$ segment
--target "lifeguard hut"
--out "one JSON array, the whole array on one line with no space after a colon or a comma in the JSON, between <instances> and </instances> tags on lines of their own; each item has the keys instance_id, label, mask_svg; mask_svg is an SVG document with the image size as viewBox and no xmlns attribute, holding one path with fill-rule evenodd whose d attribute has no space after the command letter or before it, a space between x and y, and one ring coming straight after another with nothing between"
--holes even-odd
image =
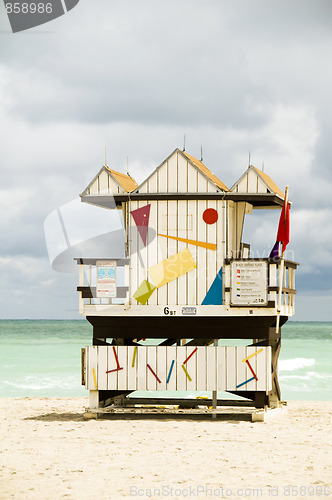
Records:
<instances>
[{"instance_id":1,"label":"lifeguard hut","mask_svg":"<svg viewBox=\"0 0 332 500\"><path fill-rule=\"evenodd\" d=\"M224 401L216 398L217 391L224 391L240 396L255 407L277 407L282 400L278 380L278 359L281 343L281 327L294 312L295 276L296 263L275 258L250 258L250 245L242 241L244 218L255 209L280 209L284 203L284 194L266 174L251 165L230 189L200 161L183 151L176 149L139 186L130 176L115 171L104 165L80 196L82 201L117 212L123 223L123 255L114 255L109 247L109 258L76 258L80 268L78 292L80 313L93 325L92 345L82 349L82 383L89 391L89 406L92 411L120 401L122 405L171 402L189 406L198 401L191 398L167 399L167 391L184 391L210 391L214 396L214 404L221 405ZM160 396L152 399L128 397L135 390L146 391L161 391ZM199 400L199 404L211 405L213 398ZM223 339L234 339L233 345L223 345ZM237 345L237 339L246 339L247 346Z\"/></svg>"}]
</instances>

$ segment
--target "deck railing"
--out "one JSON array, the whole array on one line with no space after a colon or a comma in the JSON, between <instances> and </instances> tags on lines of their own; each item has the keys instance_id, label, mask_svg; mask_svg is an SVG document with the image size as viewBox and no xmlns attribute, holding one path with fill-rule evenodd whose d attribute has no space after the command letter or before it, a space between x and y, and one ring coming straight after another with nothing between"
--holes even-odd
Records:
<instances>
[{"instance_id":1,"label":"deck railing","mask_svg":"<svg viewBox=\"0 0 332 500\"><path fill-rule=\"evenodd\" d=\"M272 259L268 258L264 259L256 258L249 258L247 259L241 259L242 262L266 262L268 274L267 277L267 304L261 305L258 304L254 307L268 307L277 310L279 298L279 292L281 289L281 314L289 316L293 315L295 311L295 296L296 292L295 285L295 273L296 269L299 264L295 262L287 260L284 261L284 266L281 265L281 259ZM236 262L237 259L232 260L228 259L225 261L224 272L224 305L231 306L231 275L230 270L231 262ZM283 269L281 277L281 269Z\"/></svg>"},{"instance_id":2,"label":"deck railing","mask_svg":"<svg viewBox=\"0 0 332 500\"><path fill-rule=\"evenodd\" d=\"M128 282L129 259L111 259L116 261L117 269L122 271L120 276L117 276L116 293L116 297L98 297L97 294L96 284L97 280L96 271L96 264L98 260L106 260L108 259L86 258L76 258L77 263L79 266L79 286L76 288L79 293L79 310L80 314L84 314L84 305L107 306L118 304L125 304L128 298L129 287L124 284Z\"/></svg>"},{"instance_id":3,"label":"deck railing","mask_svg":"<svg viewBox=\"0 0 332 500\"><path fill-rule=\"evenodd\" d=\"M240 260L243 262L267 262L267 301L263 304L258 303L250 306L244 306L251 309L258 308L269 308L268 314L276 314L279 300L280 283L282 283L281 290L281 301L280 314L288 316L294 315L295 309L295 271L298 265L296 262L285 260L283 266L281 266L281 260L277 260L268 258L264 259L246 258L248 259L226 259L223 268L223 306L229 307L238 307L231 303L231 263ZM112 306L129 304L129 259L115 259L118 272L115 297L98 297L96 286L97 277L96 264L98 260L106 260L108 259L77 258L76 260L79 267L79 285L77 289L79 293L79 312L84 315L86 311L84 306L95 306L100 310ZM283 267L283 275L280 277L280 271ZM246 314L245 309L242 314ZM91 313L91 307L88 308Z\"/></svg>"}]
</instances>

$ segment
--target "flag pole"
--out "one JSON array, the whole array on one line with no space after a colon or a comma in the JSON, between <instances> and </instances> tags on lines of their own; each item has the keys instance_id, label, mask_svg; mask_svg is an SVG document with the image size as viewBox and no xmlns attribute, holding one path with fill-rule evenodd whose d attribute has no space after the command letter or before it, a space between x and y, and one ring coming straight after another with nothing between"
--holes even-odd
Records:
<instances>
[{"instance_id":1,"label":"flag pole","mask_svg":"<svg viewBox=\"0 0 332 500\"><path fill-rule=\"evenodd\" d=\"M280 328L280 324L281 306L282 292L283 286L284 264L284 244L282 244L282 251L279 271L278 296L277 312L276 327L276 332L278 335ZM287 185L285 189L285 193L284 206L285 206L284 215L285 219L284 220L284 224L286 224L287 211L288 197L288 192L289 186Z\"/></svg>"}]
</instances>

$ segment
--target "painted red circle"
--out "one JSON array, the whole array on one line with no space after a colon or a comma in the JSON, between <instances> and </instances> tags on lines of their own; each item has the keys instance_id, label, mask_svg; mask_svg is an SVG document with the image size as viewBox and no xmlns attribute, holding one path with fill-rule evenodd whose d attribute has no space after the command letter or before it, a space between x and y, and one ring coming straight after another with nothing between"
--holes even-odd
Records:
<instances>
[{"instance_id":1,"label":"painted red circle","mask_svg":"<svg viewBox=\"0 0 332 500\"><path fill-rule=\"evenodd\" d=\"M203 219L205 223L210 224L214 224L218 219L218 213L215 209L211 208L207 208L203 213Z\"/></svg>"}]
</instances>

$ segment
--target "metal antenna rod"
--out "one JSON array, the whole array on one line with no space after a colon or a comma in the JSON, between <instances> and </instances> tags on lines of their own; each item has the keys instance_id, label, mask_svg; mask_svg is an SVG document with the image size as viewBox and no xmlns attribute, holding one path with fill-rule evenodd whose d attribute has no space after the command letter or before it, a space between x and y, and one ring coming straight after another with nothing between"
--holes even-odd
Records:
<instances>
[{"instance_id":1,"label":"metal antenna rod","mask_svg":"<svg viewBox=\"0 0 332 500\"><path fill-rule=\"evenodd\" d=\"M184 133L184 139L183 148L183 152L185 152L186 146L186 136Z\"/></svg>"},{"instance_id":2,"label":"metal antenna rod","mask_svg":"<svg viewBox=\"0 0 332 500\"><path fill-rule=\"evenodd\" d=\"M200 161L203 162L203 149L201 144L201 157Z\"/></svg>"},{"instance_id":3,"label":"metal antenna rod","mask_svg":"<svg viewBox=\"0 0 332 500\"><path fill-rule=\"evenodd\" d=\"M107 148L105 144L105 166L107 166Z\"/></svg>"},{"instance_id":4,"label":"metal antenna rod","mask_svg":"<svg viewBox=\"0 0 332 500\"><path fill-rule=\"evenodd\" d=\"M249 162L248 166L250 166L250 150L249 153Z\"/></svg>"},{"instance_id":5,"label":"metal antenna rod","mask_svg":"<svg viewBox=\"0 0 332 500\"><path fill-rule=\"evenodd\" d=\"M127 174L129 177L129 168L128 155L127 158Z\"/></svg>"}]
</instances>

